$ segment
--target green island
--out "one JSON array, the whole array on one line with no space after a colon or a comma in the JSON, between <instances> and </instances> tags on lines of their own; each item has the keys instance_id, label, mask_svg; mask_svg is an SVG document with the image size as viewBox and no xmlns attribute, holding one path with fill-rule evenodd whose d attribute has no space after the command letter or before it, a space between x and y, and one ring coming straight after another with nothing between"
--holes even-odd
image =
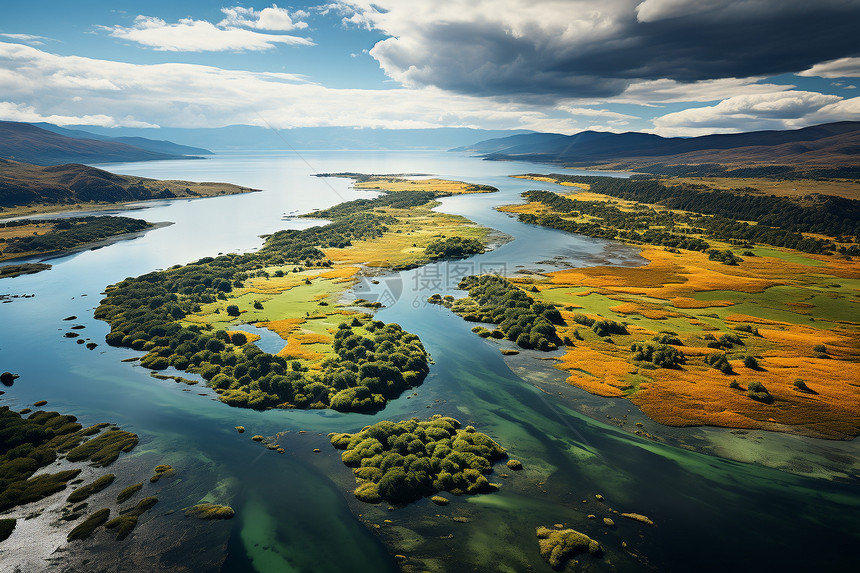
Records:
<instances>
[{"instance_id":1,"label":"green island","mask_svg":"<svg viewBox=\"0 0 860 573\"><path fill-rule=\"evenodd\" d=\"M428 371L428 357L419 339L395 324L383 324L357 308L379 306L361 301L345 305L339 302L355 282L361 267L410 268L438 258L483 251L490 242L490 231L461 217L433 212L438 198L457 193L488 192L495 188L438 180L402 180L395 177L373 178L369 183L383 194L375 198L351 201L307 215L332 220L328 224L301 230L280 231L266 238L264 245L258 252L208 257L190 264L131 278L109 287L94 316L111 324L107 343L148 352L140 359L141 366L159 371L170 367L199 375L230 405L254 408L307 408L375 412L408 388L420 385ZM254 342L260 336L237 328L243 324L266 328L284 338L284 347L275 354L262 351ZM149 301L141 308L139 300Z\"/></svg>"},{"instance_id":2,"label":"green island","mask_svg":"<svg viewBox=\"0 0 860 573\"><path fill-rule=\"evenodd\" d=\"M20 219L12 221L0 221L0 261L32 256L73 251L82 247L89 247L105 240L152 229L154 225L143 220L118 216L87 216L58 219ZM39 263L0 266L0 277L15 276L51 268L51 264Z\"/></svg>"},{"instance_id":3,"label":"green island","mask_svg":"<svg viewBox=\"0 0 860 573\"><path fill-rule=\"evenodd\" d=\"M527 204L500 207L525 222L635 244L649 263L640 267L597 266L505 279L493 276L465 277L459 287L469 292L463 299L434 295L428 301L444 305L470 321L482 323L472 330L484 338L511 340L521 348L547 351L564 348L556 367L568 373L567 382L598 395L629 398L654 420L673 426L710 425L738 428L762 428L830 438L845 438L860 434L855 412L860 408L860 391L849 381L858 378L860 317L856 311L857 265L851 258L858 250L857 201L840 197L793 198L764 195L753 190L704 189L701 185L665 185L655 180L532 174L521 177L554 182L576 189L572 194L526 191ZM729 217L733 197L745 204L743 222ZM516 354L509 348L502 348L504 355Z\"/></svg>"},{"instance_id":4,"label":"green island","mask_svg":"<svg viewBox=\"0 0 860 573\"><path fill-rule=\"evenodd\" d=\"M435 494L441 491L447 491L455 495L484 493L493 491L498 488L485 477L493 471L493 463L507 457L506 450L488 436L479 432L471 425L460 429L461 423L453 418L434 415L427 421L420 421L416 418L400 422L382 421L367 427L354 434L336 433L328 435L334 448L344 450L341 457L344 464L352 468L358 485L353 494L360 500L369 503L378 503L384 500L396 505L403 505L426 496L433 496L433 502L443 506L448 500Z\"/></svg>"}]
</instances>

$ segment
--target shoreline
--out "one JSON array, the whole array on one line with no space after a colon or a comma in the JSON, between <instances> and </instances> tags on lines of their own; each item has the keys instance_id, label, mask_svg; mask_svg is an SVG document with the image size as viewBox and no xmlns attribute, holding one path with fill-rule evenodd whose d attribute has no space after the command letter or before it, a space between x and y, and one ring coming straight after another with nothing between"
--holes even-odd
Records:
<instances>
[{"instance_id":1,"label":"shoreline","mask_svg":"<svg viewBox=\"0 0 860 573\"><path fill-rule=\"evenodd\" d=\"M634 403L624 398L604 397L590 393L566 382L567 373L554 367L557 357L534 351L518 349L520 354L503 356L504 362L514 374L543 393L556 399L562 405L596 422L612 425L633 435L667 445L738 462L756 464L801 476L836 481L858 481L860 477L860 442L857 438L835 439L811 435L791 426L774 424L772 429L735 428L700 425L675 427L665 425L651 419ZM509 346L487 338L489 343L500 349Z\"/></svg>"}]
</instances>

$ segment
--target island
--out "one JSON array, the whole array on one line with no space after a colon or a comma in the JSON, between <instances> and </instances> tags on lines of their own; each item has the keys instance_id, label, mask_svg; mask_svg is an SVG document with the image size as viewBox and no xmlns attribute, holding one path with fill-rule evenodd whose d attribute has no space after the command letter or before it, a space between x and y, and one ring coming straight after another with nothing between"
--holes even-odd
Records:
<instances>
[{"instance_id":1,"label":"island","mask_svg":"<svg viewBox=\"0 0 860 573\"><path fill-rule=\"evenodd\" d=\"M429 358L419 338L396 325L374 320L368 312L381 302L342 301L361 273L418 266L435 259L481 252L499 237L463 217L433 212L438 198L459 193L490 192L495 188L440 180L409 180L392 176L369 176L359 183L382 193L377 197L346 202L307 216L329 219L330 223L301 230L280 231L268 237L257 253L222 255L125 280L109 287L94 316L111 324L106 343L146 352L139 365L157 371L169 368L199 375L228 405L253 408L306 408L374 412L407 389L421 384L429 370ZM258 327L278 335L284 344L276 353L264 352L256 343Z\"/></svg>"}]
</instances>

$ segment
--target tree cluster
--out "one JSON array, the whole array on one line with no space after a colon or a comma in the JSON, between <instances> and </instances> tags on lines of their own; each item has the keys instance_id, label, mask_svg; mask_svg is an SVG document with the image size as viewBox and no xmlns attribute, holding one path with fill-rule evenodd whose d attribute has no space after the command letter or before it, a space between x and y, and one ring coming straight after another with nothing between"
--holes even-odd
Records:
<instances>
[{"instance_id":1,"label":"tree cluster","mask_svg":"<svg viewBox=\"0 0 860 573\"><path fill-rule=\"evenodd\" d=\"M53 224L53 228L45 234L18 237L9 239L3 251L6 255L18 253L36 252L40 253L67 250L86 244L117 235L141 231L150 228L151 224L143 220L125 217L111 216L89 216L83 217L66 218L58 220L23 220L17 223L26 224ZM11 221L0 226L14 226Z\"/></svg>"},{"instance_id":2,"label":"tree cluster","mask_svg":"<svg viewBox=\"0 0 860 573\"><path fill-rule=\"evenodd\" d=\"M367 427L355 434L335 433L328 435L334 448L344 450L341 457L344 464L352 468L358 484L356 495L360 499L373 503L385 500L392 504L403 505L422 497L432 495L440 491L448 491L456 495L486 492L494 489L485 476L492 472L492 463L507 457L506 450L485 434L478 432L471 425L461 429L461 423L453 418L435 415L428 421L420 421L416 418L400 422L382 421Z\"/></svg>"},{"instance_id":3,"label":"tree cluster","mask_svg":"<svg viewBox=\"0 0 860 573\"><path fill-rule=\"evenodd\" d=\"M523 348L533 348L545 351L555 350L561 343L554 325L564 325L560 312L553 306L536 301L523 291L504 278L495 275L465 276L459 284L459 288L468 291L468 296L461 299L443 298L438 295L429 298L429 302L443 305L460 315L467 321L497 324L498 328L491 333L494 338L507 338Z\"/></svg>"}]
</instances>

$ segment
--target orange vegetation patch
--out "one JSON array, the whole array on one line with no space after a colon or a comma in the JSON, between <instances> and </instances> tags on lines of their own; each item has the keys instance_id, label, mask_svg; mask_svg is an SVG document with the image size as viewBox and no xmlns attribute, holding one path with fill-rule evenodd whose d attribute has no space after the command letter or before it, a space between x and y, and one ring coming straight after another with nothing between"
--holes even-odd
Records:
<instances>
[{"instance_id":1,"label":"orange vegetation patch","mask_svg":"<svg viewBox=\"0 0 860 573\"><path fill-rule=\"evenodd\" d=\"M360 270L360 267L350 266L344 266L327 271L320 274L313 278L336 279L345 279L354 277Z\"/></svg>"},{"instance_id":2,"label":"orange vegetation patch","mask_svg":"<svg viewBox=\"0 0 860 573\"><path fill-rule=\"evenodd\" d=\"M559 181L554 178L541 176L514 175L513 178L546 182L558 184L564 186L572 186L579 187L586 190L591 188L589 184L581 183L576 183L565 181Z\"/></svg>"},{"instance_id":3,"label":"orange vegetation patch","mask_svg":"<svg viewBox=\"0 0 860 573\"><path fill-rule=\"evenodd\" d=\"M266 328L274 332L280 336L285 340L287 340L290 332L291 332L304 322L304 319L298 318L290 318L258 323L258 326Z\"/></svg>"},{"instance_id":4,"label":"orange vegetation patch","mask_svg":"<svg viewBox=\"0 0 860 573\"><path fill-rule=\"evenodd\" d=\"M332 337L327 335L306 331L294 335L293 337L301 344L328 344L332 342Z\"/></svg>"},{"instance_id":5,"label":"orange vegetation patch","mask_svg":"<svg viewBox=\"0 0 860 573\"><path fill-rule=\"evenodd\" d=\"M678 313L665 310L658 305L652 304L628 302L608 308L611 311L623 315L640 315L646 318L657 320L663 320L672 317L678 317L683 316Z\"/></svg>"},{"instance_id":6,"label":"orange vegetation patch","mask_svg":"<svg viewBox=\"0 0 860 573\"><path fill-rule=\"evenodd\" d=\"M248 342L255 342L261 339L261 335L238 330L226 330L226 333L231 336L235 334L241 334L245 336Z\"/></svg>"},{"instance_id":7,"label":"orange vegetation patch","mask_svg":"<svg viewBox=\"0 0 860 573\"><path fill-rule=\"evenodd\" d=\"M567 348L566 352L555 368L566 371L571 375L566 379L568 383L600 396L613 397L623 396L623 391L630 387L629 379L631 372L635 371L626 360L581 345Z\"/></svg>"},{"instance_id":8,"label":"orange vegetation patch","mask_svg":"<svg viewBox=\"0 0 860 573\"><path fill-rule=\"evenodd\" d=\"M311 361L318 361L323 359L326 356L309 348L298 340L298 337L291 337L286 345L282 350L278 352L278 355L288 359L303 359Z\"/></svg>"},{"instance_id":9,"label":"orange vegetation patch","mask_svg":"<svg viewBox=\"0 0 860 573\"><path fill-rule=\"evenodd\" d=\"M769 358L762 362L764 370L749 370L739 360L732 363L737 375L727 376L714 369L688 368L682 371L661 369L652 371L653 382L640 384L639 390L631 399L650 417L661 423L676 426L701 425L705 424L731 427L775 429L773 422L827 438L842 438L860 433L860 388L848 382L860 379L860 365L833 360L794 358ZM763 384L774 398L773 403L767 404L750 399L744 391L750 381L757 381ZM816 394L799 392L792 383L801 377ZM729 384L733 380L738 381L743 390L731 389Z\"/></svg>"},{"instance_id":10,"label":"orange vegetation patch","mask_svg":"<svg viewBox=\"0 0 860 573\"><path fill-rule=\"evenodd\" d=\"M379 189L390 192L394 192L412 190L422 190L440 192L448 194L466 194L487 192L487 190L474 187L472 184L460 181L447 180L435 178L429 179L380 178L355 183L355 188L372 190Z\"/></svg>"}]
</instances>

